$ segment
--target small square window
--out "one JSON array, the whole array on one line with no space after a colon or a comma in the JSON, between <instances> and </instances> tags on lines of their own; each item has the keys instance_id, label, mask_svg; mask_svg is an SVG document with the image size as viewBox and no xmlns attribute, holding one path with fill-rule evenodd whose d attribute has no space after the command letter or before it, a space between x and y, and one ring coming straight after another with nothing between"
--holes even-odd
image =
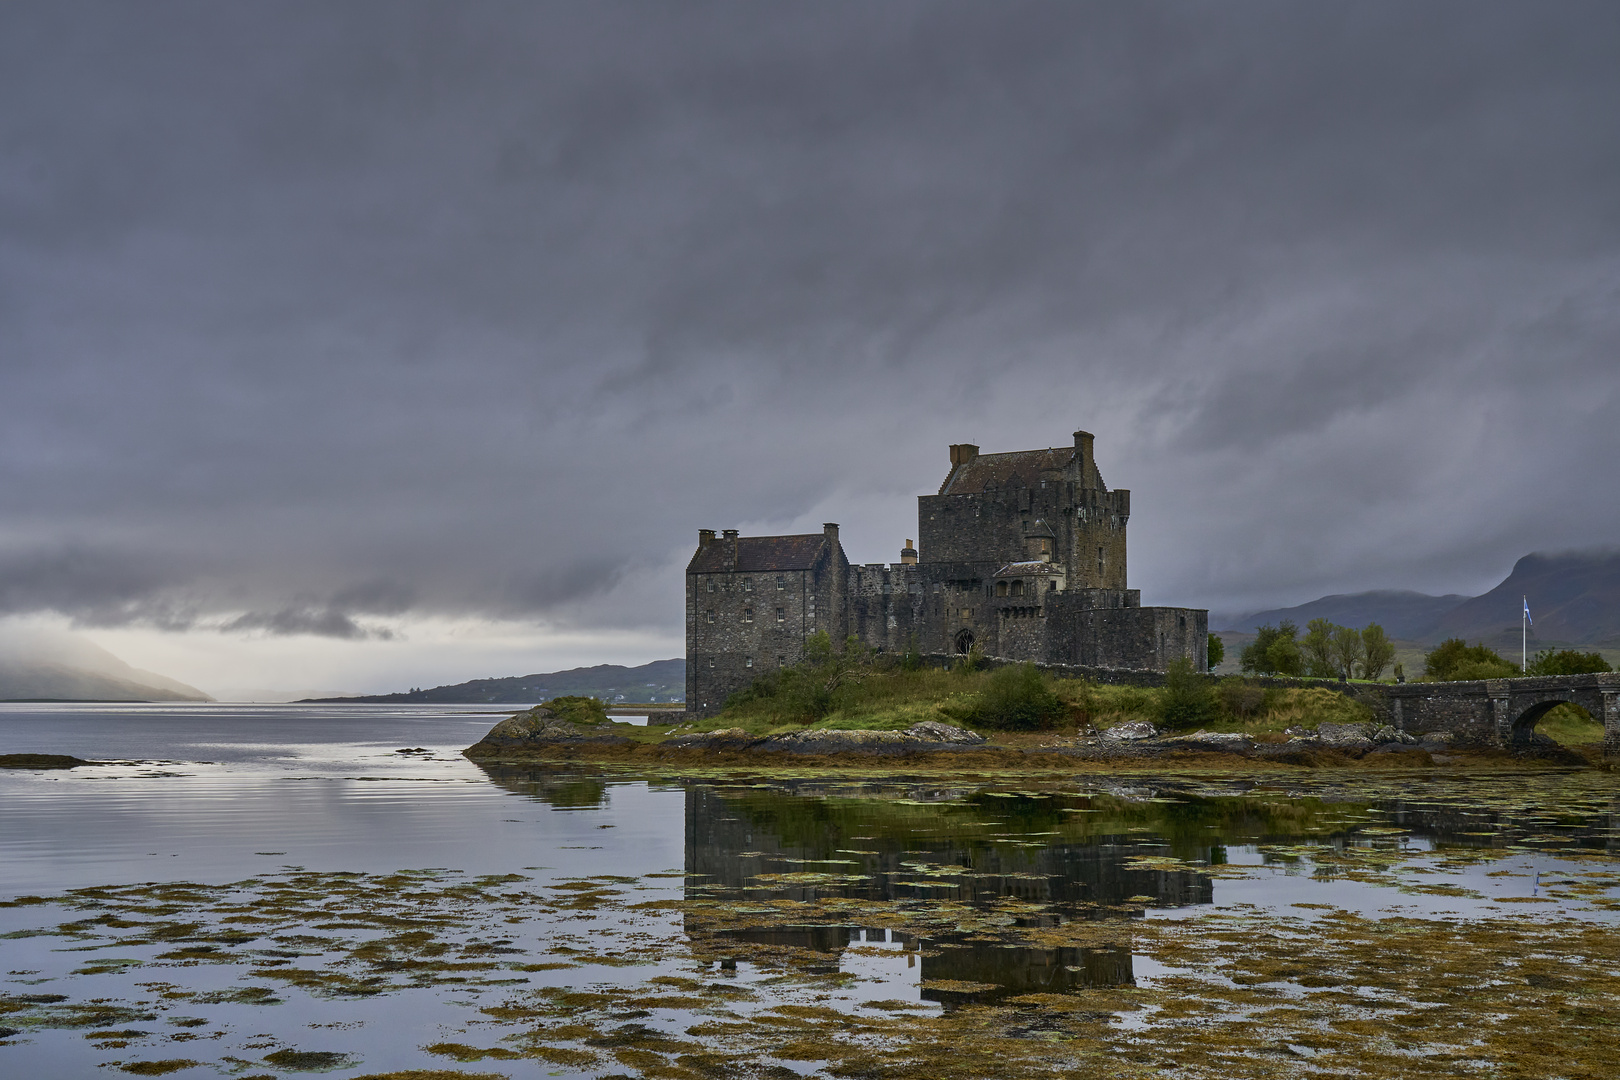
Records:
<instances>
[{"instance_id":1,"label":"small square window","mask_svg":"<svg viewBox=\"0 0 1620 1080\"><path fill-rule=\"evenodd\" d=\"M715 612L711 609L706 612L706 622L713 624L715 621Z\"/></svg>"},{"instance_id":2,"label":"small square window","mask_svg":"<svg viewBox=\"0 0 1620 1080\"><path fill-rule=\"evenodd\" d=\"M742 587L743 591L752 592L752 578L744 578L742 581Z\"/></svg>"},{"instance_id":3,"label":"small square window","mask_svg":"<svg viewBox=\"0 0 1620 1080\"><path fill-rule=\"evenodd\" d=\"M748 655L745 659L745 667L750 668L754 667L754 658Z\"/></svg>"},{"instance_id":4,"label":"small square window","mask_svg":"<svg viewBox=\"0 0 1620 1080\"><path fill-rule=\"evenodd\" d=\"M754 612L752 608L745 608L743 614L743 623L752 623L754 620Z\"/></svg>"},{"instance_id":5,"label":"small square window","mask_svg":"<svg viewBox=\"0 0 1620 1080\"><path fill-rule=\"evenodd\" d=\"M779 624L785 622L785 609L782 607L776 607L776 620Z\"/></svg>"},{"instance_id":6,"label":"small square window","mask_svg":"<svg viewBox=\"0 0 1620 1080\"><path fill-rule=\"evenodd\" d=\"M706 590L711 593L715 591L716 587L713 579L709 579L706 583Z\"/></svg>"},{"instance_id":7,"label":"small square window","mask_svg":"<svg viewBox=\"0 0 1620 1080\"><path fill-rule=\"evenodd\" d=\"M776 588L779 590L785 590L787 586L785 575L778 574L776 577Z\"/></svg>"}]
</instances>

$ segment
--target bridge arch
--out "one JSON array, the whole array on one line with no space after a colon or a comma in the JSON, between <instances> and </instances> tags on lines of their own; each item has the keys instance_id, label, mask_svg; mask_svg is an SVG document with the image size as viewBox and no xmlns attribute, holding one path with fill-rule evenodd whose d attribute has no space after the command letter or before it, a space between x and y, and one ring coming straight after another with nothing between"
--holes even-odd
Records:
<instances>
[{"instance_id":1,"label":"bridge arch","mask_svg":"<svg viewBox=\"0 0 1620 1080\"><path fill-rule=\"evenodd\" d=\"M1512 722L1509 734L1509 742L1513 744L1526 744L1532 741L1536 726L1555 709L1568 704L1579 709L1599 725L1603 723L1601 709L1596 716L1572 693L1548 698L1520 708Z\"/></svg>"},{"instance_id":2,"label":"bridge arch","mask_svg":"<svg viewBox=\"0 0 1620 1080\"><path fill-rule=\"evenodd\" d=\"M955 635L954 644L956 653L960 655L966 655L971 652L975 642L975 638L971 630L964 628Z\"/></svg>"}]
</instances>

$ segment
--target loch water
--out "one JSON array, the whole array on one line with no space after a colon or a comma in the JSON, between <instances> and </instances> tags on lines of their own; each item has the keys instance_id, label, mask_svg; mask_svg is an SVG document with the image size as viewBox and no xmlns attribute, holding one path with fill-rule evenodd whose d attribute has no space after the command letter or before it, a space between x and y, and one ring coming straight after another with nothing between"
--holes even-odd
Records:
<instances>
[{"instance_id":1,"label":"loch water","mask_svg":"<svg viewBox=\"0 0 1620 1080\"><path fill-rule=\"evenodd\" d=\"M370 1076L594 1076L1041 1075L1074 1067L1122 1075L1403 1075L1538 1075L1535 1044L1469 1033L1466 1013L1519 1008L1571 1035L1549 1075L1586 1075L1613 1065L1615 1039L1580 1041L1620 1021L1620 785L1610 773L1390 774L1299 770L928 775L686 769L662 774L584 767L480 767L459 755L505 713L487 706L0 704L0 753L64 753L101 762L72 770L0 770L0 1076Z\"/></svg>"}]
</instances>

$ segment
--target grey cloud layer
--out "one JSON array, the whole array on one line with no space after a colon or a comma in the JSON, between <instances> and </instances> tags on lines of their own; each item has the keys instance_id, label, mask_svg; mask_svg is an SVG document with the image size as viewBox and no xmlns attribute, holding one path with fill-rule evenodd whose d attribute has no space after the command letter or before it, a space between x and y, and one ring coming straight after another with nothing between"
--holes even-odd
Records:
<instances>
[{"instance_id":1,"label":"grey cloud layer","mask_svg":"<svg viewBox=\"0 0 1620 1080\"><path fill-rule=\"evenodd\" d=\"M1011 449L1092 428L1109 481L1136 489L1132 576L1153 598L1236 608L1378 585L1460 590L1487 584L1524 550L1602 543L1620 533L1613 488L1620 333L1619 8L1604 4L607 4L49 4L0 8L0 214L0 609L64 611L83 620L352 636L409 613L547 616L587 624L678 625L679 585L668 573L698 525L780 527L856 505L845 535L856 559L890 558L910 529L911 496L938 483L947 441Z\"/></svg>"}]
</instances>

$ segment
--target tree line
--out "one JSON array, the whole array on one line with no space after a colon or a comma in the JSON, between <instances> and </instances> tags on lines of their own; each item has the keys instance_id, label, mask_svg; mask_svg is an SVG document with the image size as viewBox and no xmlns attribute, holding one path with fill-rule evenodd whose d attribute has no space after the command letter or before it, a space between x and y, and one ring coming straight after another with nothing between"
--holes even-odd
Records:
<instances>
[{"instance_id":1,"label":"tree line","mask_svg":"<svg viewBox=\"0 0 1620 1080\"><path fill-rule=\"evenodd\" d=\"M1257 639L1241 651L1240 662L1244 673L1266 675L1377 679L1394 662L1395 648L1380 624L1372 623L1359 629L1337 625L1324 617L1309 620L1302 636L1293 621L1284 620L1277 626L1267 625L1257 628Z\"/></svg>"}]
</instances>

